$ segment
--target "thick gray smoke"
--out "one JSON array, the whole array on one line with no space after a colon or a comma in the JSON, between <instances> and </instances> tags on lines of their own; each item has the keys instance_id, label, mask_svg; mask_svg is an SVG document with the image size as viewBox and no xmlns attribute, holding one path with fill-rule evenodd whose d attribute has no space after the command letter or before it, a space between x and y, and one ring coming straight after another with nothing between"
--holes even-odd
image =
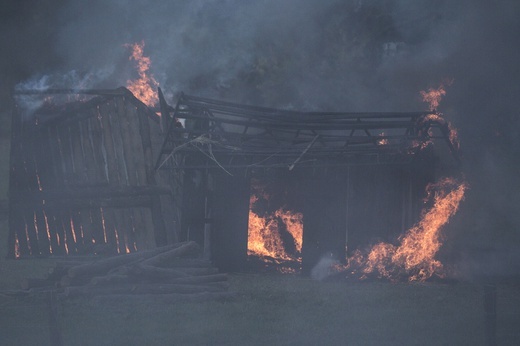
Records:
<instances>
[{"instance_id":1,"label":"thick gray smoke","mask_svg":"<svg viewBox=\"0 0 520 346\"><path fill-rule=\"evenodd\" d=\"M454 81L439 109L459 129L465 173L472 189L454 224L451 242L453 249L478 249L486 244L517 249L520 242L520 216L519 148L520 56L519 40L520 26L520 2L475 0L448 1L408 0L265 0L251 1L233 0L153 1L125 0L69 0L21 1L9 0L2 4L0 40L3 47L0 62L4 77L1 90L3 103L16 84L46 79L63 88L68 82L58 80L74 71L79 80L87 79L86 87L119 87L136 75L125 44L145 41L145 53L152 61L151 71L171 100L180 92L266 106L313 110L392 111L422 110L428 108L421 102L419 91L437 86L448 78Z\"/></svg>"}]
</instances>

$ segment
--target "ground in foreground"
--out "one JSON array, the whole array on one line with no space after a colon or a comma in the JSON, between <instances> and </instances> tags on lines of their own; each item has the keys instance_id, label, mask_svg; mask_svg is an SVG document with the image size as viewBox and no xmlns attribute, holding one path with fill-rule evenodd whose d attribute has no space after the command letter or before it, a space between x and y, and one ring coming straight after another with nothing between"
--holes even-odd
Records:
<instances>
[{"instance_id":1,"label":"ground in foreground","mask_svg":"<svg viewBox=\"0 0 520 346\"><path fill-rule=\"evenodd\" d=\"M231 274L230 289L238 293L235 299L222 301L188 302L162 305L140 299L124 301L77 299L58 302L57 309L58 325L64 345L263 345L267 344L286 345L486 345L485 316L483 299L484 289L482 285L471 283L394 284L385 282L319 282L297 275L253 274ZM13 297L0 295L0 345L50 345L49 310L46 297ZM518 286L502 285L497 288L497 340L499 345L514 345L520 337L520 313L517 309L520 304L520 290ZM34 273L52 265L49 261L0 261L1 289L10 289L24 273Z\"/></svg>"}]
</instances>

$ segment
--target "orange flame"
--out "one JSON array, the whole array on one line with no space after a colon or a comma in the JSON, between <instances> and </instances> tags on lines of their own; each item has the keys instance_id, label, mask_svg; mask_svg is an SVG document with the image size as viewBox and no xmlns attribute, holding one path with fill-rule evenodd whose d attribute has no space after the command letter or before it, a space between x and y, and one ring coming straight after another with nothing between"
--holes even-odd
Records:
<instances>
[{"instance_id":1,"label":"orange flame","mask_svg":"<svg viewBox=\"0 0 520 346\"><path fill-rule=\"evenodd\" d=\"M130 248L129 247L127 234L125 233L124 237L125 245L125 253L127 253L127 254L131 252Z\"/></svg>"},{"instance_id":2,"label":"orange flame","mask_svg":"<svg viewBox=\"0 0 520 346\"><path fill-rule=\"evenodd\" d=\"M120 251L120 247L119 249L120 244L119 239L119 235L116 227L114 227L114 231L115 235L116 245L117 252L119 255Z\"/></svg>"},{"instance_id":3,"label":"orange flame","mask_svg":"<svg viewBox=\"0 0 520 346\"><path fill-rule=\"evenodd\" d=\"M303 216L301 213L297 213L281 209L279 209L275 212L275 216L281 219L285 225L288 231L292 236L295 243L296 251L299 253L301 253L303 242L303 221L302 223Z\"/></svg>"},{"instance_id":4,"label":"orange flame","mask_svg":"<svg viewBox=\"0 0 520 346\"><path fill-rule=\"evenodd\" d=\"M442 82L441 84L437 89L429 88L428 91L420 91L420 93L424 102L428 103L430 112L431 111L436 113L428 114L424 119L424 121L433 120L438 121L443 123L447 123L450 141L455 148L458 149L460 145L459 142L457 129L449 122L444 119L442 113L437 112L437 109L442 99L446 94L445 86ZM449 86L453 83L453 80L450 80L445 83ZM424 144L424 146L428 146L429 142Z\"/></svg>"},{"instance_id":5,"label":"orange flame","mask_svg":"<svg viewBox=\"0 0 520 346\"><path fill-rule=\"evenodd\" d=\"M129 59L136 61L139 78L135 80L127 80L127 87L134 95L138 99L151 108L156 105L158 101L158 95L154 90L158 87L159 83L155 79L149 72L151 63L151 59L143 55L144 45L144 41L141 41L141 43L127 44L125 46L131 48L132 53Z\"/></svg>"},{"instance_id":6,"label":"orange flame","mask_svg":"<svg viewBox=\"0 0 520 346\"><path fill-rule=\"evenodd\" d=\"M18 236L15 232L15 249L14 254L16 259L20 258L21 254L20 253L20 246Z\"/></svg>"},{"instance_id":7,"label":"orange flame","mask_svg":"<svg viewBox=\"0 0 520 346\"><path fill-rule=\"evenodd\" d=\"M347 265L343 269L348 271L352 274L360 274L362 278L366 278L369 274L373 274L380 278L386 278L392 280L397 280L407 276L409 281L424 281L436 274L439 278L444 276L443 264L434 258L441 246L441 229L457 211L460 203L463 199L467 187L464 182L460 183L450 178L445 178L435 184L431 184L427 187L428 195L433 197L433 206L427 211L423 212L422 219L415 225L399 238L399 245L394 245L382 242L373 246L366 256L358 250L352 257L347 259Z\"/></svg>"},{"instance_id":8,"label":"orange flame","mask_svg":"<svg viewBox=\"0 0 520 346\"><path fill-rule=\"evenodd\" d=\"M303 222L302 224L303 214L290 211L280 208L272 215L261 217L252 211L251 208L258 199L254 194L250 199L250 205L248 231L248 254L261 257L267 256L275 260L288 261L302 261L297 255L301 253L303 238ZM279 232L279 220L284 223L287 230L293 239L296 252L296 256L288 253L280 233Z\"/></svg>"},{"instance_id":9,"label":"orange flame","mask_svg":"<svg viewBox=\"0 0 520 346\"><path fill-rule=\"evenodd\" d=\"M445 87L441 84L438 89L429 88L428 91L420 91L421 95L422 95L423 101L429 104L429 110L433 112L437 109L442 99L442 97L446 95Z\"/></svg>"},{"instance_id":10,"label":"orange flame","mask_svg":"<svg viewBox=\"0 0 520 346\"><path fill-rule=\"evenodd\" d=\"M53 252L52 241L51 242L52 237L50 232L50 228L48 222L48 218L46 213L44 209L43 213L46 230L48 242L49 242L49 251L52 255Z\"/></svg>"}]
</instances>

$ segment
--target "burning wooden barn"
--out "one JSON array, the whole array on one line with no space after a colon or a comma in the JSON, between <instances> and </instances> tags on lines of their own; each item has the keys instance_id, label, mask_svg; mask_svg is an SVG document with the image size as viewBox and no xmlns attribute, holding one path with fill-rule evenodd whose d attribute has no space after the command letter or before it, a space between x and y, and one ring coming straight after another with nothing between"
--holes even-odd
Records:
<instances>
[{"instance_id":1,"label":"burning wooden barn","mask_svg":"<svg viewBox=\"0 0 520 346\"><path fill-rule=\"evenodd\" d=\"M245 269L251 257L272 263L293 262L308 272L326 252L345 259L346 252L365 246L375 239L391 240L418 220L425 185L434 180L437 158L430 144L435 138L444 141L456 161L456 146L447 123L433 111L398 113L299 112L236 104L181 94L174 106L169 106L159 89L160 114L156 113L136 99L127 89L82 92L96 96L88 100L45 105L31 114L14 114L10 193L10 257L47 256L53 254L126 253L179 241L192 240L203 246L205 255L224 271Z\"/></svg>"}]
</instances>

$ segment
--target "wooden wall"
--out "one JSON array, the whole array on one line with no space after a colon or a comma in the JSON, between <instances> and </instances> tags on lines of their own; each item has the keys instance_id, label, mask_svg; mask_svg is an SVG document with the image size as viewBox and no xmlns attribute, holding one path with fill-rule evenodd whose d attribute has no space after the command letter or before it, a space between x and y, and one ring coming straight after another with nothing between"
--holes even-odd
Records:
<instances>
[{"instance_id":1,"label":"wooden wall","mask_svg":"<svg viewBox=\"0 0 520 346\"><path fill-rule=\"evenodd\" d=\"M115 96L100 96L82 104L76 103L54 109L46 109L33 115L14 113L13 118L10 188L10 257L67 254L87 254L96 252L123 253L152 247L177 239L171 226L166 232L163 215L171 206L171 199L167 174L155 174L153 167L158 148L162 142L160 125L157 117L128 92Z\"/></svg>"}]
</instances>

